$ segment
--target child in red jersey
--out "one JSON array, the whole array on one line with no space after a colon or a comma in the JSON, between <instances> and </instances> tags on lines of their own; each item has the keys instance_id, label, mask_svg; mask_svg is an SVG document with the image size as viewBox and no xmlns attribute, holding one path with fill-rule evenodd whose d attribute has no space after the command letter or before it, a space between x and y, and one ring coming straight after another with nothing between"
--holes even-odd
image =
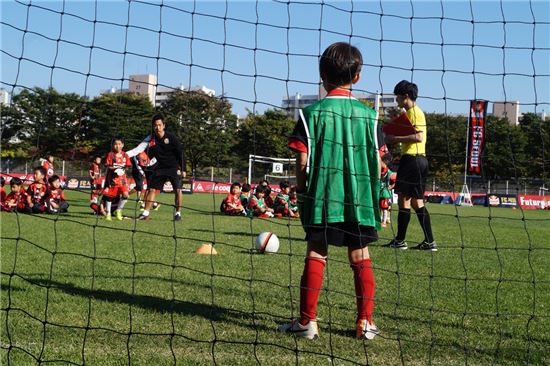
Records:
<instances>
[{"instance_id":1,"label":"child in red jersey","mask_svg":"<svg viewBox=\"0 0 550 366\"><path fill-rule=\"evenodd\" d=\"M107 168L107 172L105 180L105 188L103 192L103 196L106 202L105 204L106 220L110 221L112 220L111 216L112 202L118 197L122 197L115 212L115 216L118 220L122 220L122 210L129 196L129 189L125 172L126 167L131 166L131 161L127 153L123 151L124 143L123 137L113 137L112 147L112 151L108 153L105 159L105 164Z\"/></svg>"},{"instance_id":2,"label":"child in red jersey","mask_svg":"<svg viewBox=\"0 0 550 366\"><path fill-rule=\"evenodd\" d=\"M88 172L90 181L90 186L92 191L97 188L97 186L101 184L100 183L99 179L101 175L100 166L102 159L100 156L96 156L93 161Z\"/></svg>"},{"instance_id":3,"label":"child in red jersey","mask_svg":"<svg viewBox=\"0 0 550 366\"><path fill-rule=\"evenodd\" d=\"M252 215L262 218L269 218L274 216L273 209L268 207L265 203L264 198L268 189L268 187L259 184L256 188L255 193L249 200L248 208Z\"/></svg>"},{"instance_id":4,"label":"child in red jersey","mask_svg":"<svg viewBox=\"0 0 550 366\"><path fill-rule=\"evenodd\" d=\"M54 175L54 166L53 164L54 160L54 156L50 154L51 155L48 155L46 159L41 159L41 165L46 171L45 178L48 178Z\"/></svg>"},{"instance_id":5,"label":"child in red jersey","mask_svg":"<svg viewBox=\"0 0 550 366\"><path fill-rule=\"evenodd\" d=\"M22 181L18 178L12 178L10 182L10 192L2 202L1 206L1 210L7 212L15 212L13 211L25 212L26 200L26 193L22 187Z\"/></svg>"},{"instance_id":6,"label":"child in red jersey","mask_svg":"<svg viewBox=\"0 0 550 366\"><path fill-rule=\"evenodd\" d=\"M5 179L4 177L0 177L0 204L2 204L5 200L7 195L6 194L4 187L5 183Z\"/></svg>"},{"instance_id":7,"label":"child in red jersey","mask_svg":"<svg viewBox=\"0 0 550 366\"><path fill-rule=\"evenodd\" d=\"M57 212L63 213L68 211L69 205L65 198L63 189L61 187L61 181L58 175L54 175L48 179L51 195L48 203L49 213L59 213Z\"/></svg>"},{"instance_id":8,"label":"child in red jersey","mask_svg":"<svg viewBox=\"0 0 550 366\"><path fill-rule=\"evenodd\" d=\"M290 209L289 204L290 199L289 194L291 189L289 181L282 181L280 184L280 192L275 199L273 208L276 216L279 217L285 216L292 217L298 217L299 215L297 212Z\"/></svg>"},{"instance_id":9,"label":"child in red jersey","mask_svg":"<svg viewBox=\"0 0 550 366\"><path fill-rule=\"evenodd\" d=\"M241 188L240 183L233 183L230 188L230 192L227 197L223 200L220 208L223 213L230 215L236 215L234 216L245 215L246 217L246 211L243 206L240 198Z\"/></svg>"},{"instance_id":10,"label":"child in red jersey","mask_svg":"<svg viewBox=\"0 0 550 366\"><path fill-rule=\"evenodd\" d=\"M45 181L45 177L47 173L46 169L41 166L34 168L34 182L28 187L27 192L26 201L27 204L25 209L27 213L43 213L47 211L48 207L47 203L49 199L51 193L49 189L48 185Z\"/></svg>"}]
</instances>

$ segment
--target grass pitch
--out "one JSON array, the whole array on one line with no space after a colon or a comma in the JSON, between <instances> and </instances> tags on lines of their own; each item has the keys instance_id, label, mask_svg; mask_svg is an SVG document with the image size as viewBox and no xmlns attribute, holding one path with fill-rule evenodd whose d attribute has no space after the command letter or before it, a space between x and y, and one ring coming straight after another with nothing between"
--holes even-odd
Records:
<instances>
[{"instance_id":1,"label":"grass pitch","mask_svg":"<svg viewBox=\"0 0 550 366\"><path fill-rule=\"evenodd\" d=\"M217 213L222 196L202 194L186 196L183 222L172 222L171 195L161 195L163 205L150 222L130 220L107 222L90 215L87 193L69 192L70 213L58 216L1 214L1 364L28 365L46 362L54 364L131 365L258 365L316 364L432 365L544 365L550 363L550 212L429 205L439 249L438 253L394 250L381 247L397 228L395 211L392 226L380 232L381 240L371 250L377 283L375 320L383 334L369 343L354 338L355 303L352 272L344 249L331 247L318 310L321 339L312 342L277 333L276 326L298 315L299 287L305 249L304 236L299 220L265 220L223 216ZM254 237L262 231L274 231L282 242L278 254L258 255L252 250ZM421 240L420 228L413 213L408 235L409 245ZM214 243L218 256L208 256L193 254L201 243ZM135 202L128 202L124 215L138 215Z\"/></svg>"}]
</instances>

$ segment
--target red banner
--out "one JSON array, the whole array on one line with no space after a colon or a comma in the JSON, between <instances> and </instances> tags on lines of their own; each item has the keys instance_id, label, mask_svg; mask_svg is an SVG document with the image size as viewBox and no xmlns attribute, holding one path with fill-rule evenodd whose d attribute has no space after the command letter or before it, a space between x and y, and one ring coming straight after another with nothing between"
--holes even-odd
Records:
<instances>
[{"instance_id":1,"label":"red banner","mask_svg":"<svg viewBox=\"0 0 550 366\"><path fill-rule=\"evenodd\" d=\"M525 195L519 195L519 204L521 208L528 209L550 209L550 196Z\"/></svg>"},{"instance_id":2,"label":"red banner","mask_svg":"<svg viewBox=\"0 0 550 366\"><path fill-rule=\"evenodd\" d=\"M480 173L481 167L481 159L484 146L485 136L485 120L487 112L487 106L488 102L483 100L472 100L470 103L470 110L469 127L470 131L468 153L468 171L475 173Z\"/></svg>"}]
</instances>

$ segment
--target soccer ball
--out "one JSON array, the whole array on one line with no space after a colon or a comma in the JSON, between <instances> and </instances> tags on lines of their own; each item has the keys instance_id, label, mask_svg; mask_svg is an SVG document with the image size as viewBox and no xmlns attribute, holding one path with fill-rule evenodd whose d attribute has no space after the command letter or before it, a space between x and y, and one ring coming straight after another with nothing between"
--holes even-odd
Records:
<instances>
[{"instance_id":1,"label":"soccer ball","mask_svg":"<svg viewBox=\"0 0 550 366\"><path fill-rule=\"evenodd\" d=\"M255 244L256 249L261 253L276 253L279 248L279 239L274 233L270 232L262 232L256 237Z\"/></svg>"}]
</instances>

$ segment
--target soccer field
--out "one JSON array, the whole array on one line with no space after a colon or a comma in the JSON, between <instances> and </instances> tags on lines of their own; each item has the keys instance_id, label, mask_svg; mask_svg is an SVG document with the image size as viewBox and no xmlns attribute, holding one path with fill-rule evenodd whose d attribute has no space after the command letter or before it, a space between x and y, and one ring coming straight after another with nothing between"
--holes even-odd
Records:
<instances>
[{"instance_id":1,"label":"soccer field","mask_svg":"<svg viewBox=\"0 0 550 366\"><path fill-rule=\"evenodd\" d=\"M152 222L130 220L107 222L91 216L86 193L66 192L71 203L70 213L59 216L32 216L1 213L1 364L28 365L49 361L53 364L132 365L258 365L314 364L433 365L541 365L550 364L550 212L430 205L434 234L440 248L438 252L399 251L381 247L392 235L392 227L379 232L382 238L371 250L377 283L375 321L383 333L372 342L354 339L356 309L352 274L345 249L331 248L318 310L321 339L312 342L276 332L277 325L297 316L305 246L299 220L267 220L222 216L217 212L222 195L195 194L184 198L183 222L172 222L172 208L166 204L152 214ZM276 255L260 255L251 250L255 236L263 231L272 231L280 237L281 247ZM198 255L193 253L200 243L215 243L218 256ZM420 228L413 215L408 236L409 243L421 240ZM136 216L135 202L127 204L124 215ZM173 195L160 195L163 203L171 202Z\"/></svg>"}]
</instances>

